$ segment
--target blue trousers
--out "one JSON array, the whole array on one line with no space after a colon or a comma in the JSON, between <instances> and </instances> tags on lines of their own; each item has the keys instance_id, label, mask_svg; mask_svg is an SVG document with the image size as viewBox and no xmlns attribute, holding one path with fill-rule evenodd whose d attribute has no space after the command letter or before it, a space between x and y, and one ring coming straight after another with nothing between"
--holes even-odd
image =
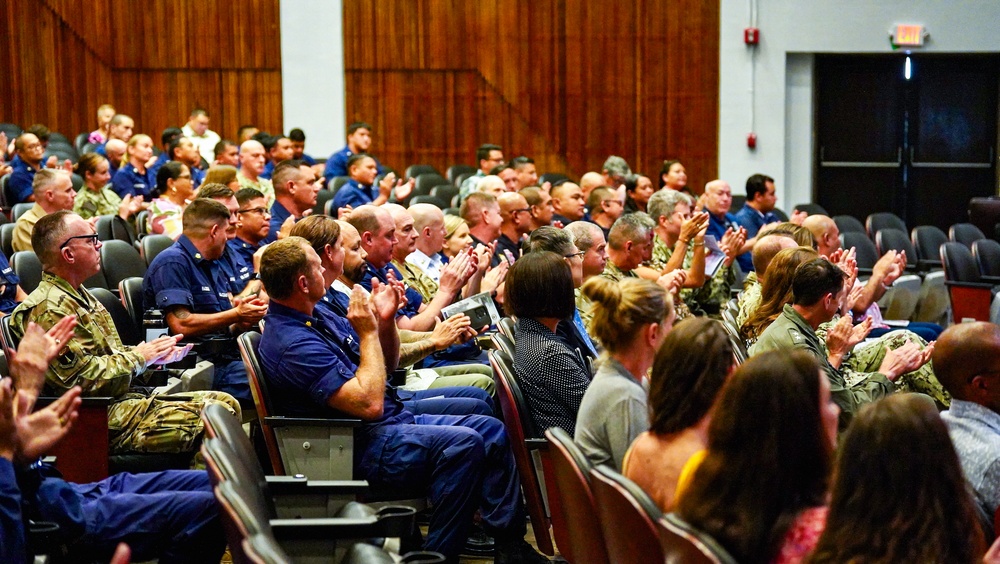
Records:
<instances>
[{"instance_id":1,"label":"blue trousers","mask_svg":"<svg viewBox=\"0 0 1000 564\"><path fill-rule=\"evenodd\" d=\"M132 549L132 560L138 562L158 559L162 563L218 563L224 551L226 542L219 518L217 506L207 472L174 470L162 472L139 474L117 474L99 482L87 484L68 484L78 494L86 529L83 536L71 548L71 552L104 561L109 560L119 542L126 542ZM50 507L58 511L61 507Z\"/></svg>"},{"instance_id":2,"label":"blue trousers","mask_svg":"<svg viewBox=\"0 0 1000 564\"><path fill-rule=\"evenodd\" d=\"M928 342L935 341L944 330L940 325L926 322L909 322L908 326L898 328L894 327L884 328L873 328L867 338L877 338L891 331L904 329L915 333Z\"/></svg>"},{"instance_id":3,"label":"blue trousers","mask_svg":"<svg viewBox=\"0 0 1000 564\"><path fill-rule=\"evenodd\" d=\"M249 386L245 365L242 360L228 361L219 361L213 360L214 367L213 390L227 393L236 398L242 409L254 409L255 406Z\"/></svg>"},{"instance_id":4,"label":"blue trousers","mask_svg":"<svg viewBox=\"0 0 1000 564\"><path fill-rule=\"evenodd\" d=\"M427 487L434 510L430 521L425 549L439 552L456 561L468 535L474 512L479 509L489 532L495 535L524 535L524 527L519 478L503 424L493 416L415 414L413 424L387 425L369 430L367 449L363 453L358 472L360 477L379 487Z\"/></svg>"},{"instance_id":5,"label":"blue trousers","mask_svg":"<svg viewBox=\"0 0 1000 564\"><path fill-rule=\"evenodd\" d=\"M484 389L469 386L440 387L432 390L410 391L398 389L397 394L407 410L414 414L463 415L494 415L492 398Z\"/></svg>"}]
</instances>

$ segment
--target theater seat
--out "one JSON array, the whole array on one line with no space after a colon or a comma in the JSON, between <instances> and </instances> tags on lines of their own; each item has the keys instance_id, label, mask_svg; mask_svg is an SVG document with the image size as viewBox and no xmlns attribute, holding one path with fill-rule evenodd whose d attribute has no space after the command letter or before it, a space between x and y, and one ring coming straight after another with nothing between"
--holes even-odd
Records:
<instances>
[{"instance_id":1,"label":"theater seat","mask_svg":"<svg viewBox=\"0 0 1000 564\"><path fill-rule=\"evenodd\" d=\"M994 285L983 281L979 269L971 252L963 243L949 242L941 245L940 253L945 273L945 283L948 288L951 299L954 323L960 323L968 319L979 321L991 321L991 306L995 294Z\"/></svg>"},{"instance_id":2,"label":"theater seat","mask_svg":"<svg viewBox=\"0 0 1000 564\"><path fill-rule=\"evenodd\" d=\"M695 528L682 519L675 512L663 516L657 523L659 528L660 542L667 563L701 564L736 564L736 560L719 544L711 537Z\"/></svg>"},{"instance_id":3,"label":"theater seat","mask_svg":"<svg viewBox=\"0 0 1000 564\"><path fill-rule=\"evenodd\" d=\"M549 488L549 499L558 498L558 503L552 504L559 507L560 511L553 511L552 517L554 537L563 557L575 564L602 564L609 561L598 514L590 484L591 463L565 430L555 427L546 431L545 435L550 445L552 473Z\"/></svg>"},{"instance_id":4,"label":"theater seat","mask_svg":"<svg viewBox=\"0 0 1000 564\"><path fill-rule=\"evenodd\" d=\"M650 497L633 482L608 467L598 466L590 470L592 488L610 562L627 562L631 564L661 564L665 561L659 538L659 527L656 522L662 517L662 513Z\"/></svg>"}]
</instances>

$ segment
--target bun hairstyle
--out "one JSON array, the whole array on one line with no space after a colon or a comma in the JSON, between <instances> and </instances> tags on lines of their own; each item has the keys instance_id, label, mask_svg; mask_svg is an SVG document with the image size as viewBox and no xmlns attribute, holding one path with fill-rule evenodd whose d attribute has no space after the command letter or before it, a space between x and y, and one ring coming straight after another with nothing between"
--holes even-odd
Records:
<instances>
[{"instance_id":1,"label":"bun hairstyle","mask_svg":"<svg viewBox=\"0 0 1000 564\"><path fill-rule=\"evenodd\" d=\"M581 292L593 302L593 319L590 331L610 353L621 350L632 341L638 329L643 325L653 323L661 323L673 310L673 302L667 291L652 281L636 278L627 278L619 282L615 282L600 276L594 276L581 287Z\"/></svg>"}]
</instances>

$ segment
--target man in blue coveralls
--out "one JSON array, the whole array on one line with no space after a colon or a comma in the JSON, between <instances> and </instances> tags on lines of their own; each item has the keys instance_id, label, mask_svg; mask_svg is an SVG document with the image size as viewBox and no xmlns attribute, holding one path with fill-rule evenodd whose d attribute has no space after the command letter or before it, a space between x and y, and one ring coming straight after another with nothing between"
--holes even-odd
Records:
<instances>
[{"instance_id":1,"label":"man in blue coveralls","mask_svg":"<svg viewBox=\"0 0 1000 564\"><path fill-rule=\"evenodd\" d=\"M360 339L358 364L345 353L347 336L325 316L314 316L314 308L327 292L321 259L303 238L289 237L267 247L261 260L261 276L271 300L260 348L261 361L270 382L275 408L281 414L317 417L345 415L362 419L355 456L355 473L378 488L425 487L434 507L425 548L445 554L449 562L456 562L477 508L489 533L496 538L496 562L546 562L522 539L525 532L519 482L505 430L497 418L481 415L440 415L433 413L415 413L401 404L393 388L386 386L387 363L383 353L384 340L395 330L393 322L398 296L396 290L375 280L370 296L358 286L352 290L347 318Z\"/></svg>"}]
</instances>

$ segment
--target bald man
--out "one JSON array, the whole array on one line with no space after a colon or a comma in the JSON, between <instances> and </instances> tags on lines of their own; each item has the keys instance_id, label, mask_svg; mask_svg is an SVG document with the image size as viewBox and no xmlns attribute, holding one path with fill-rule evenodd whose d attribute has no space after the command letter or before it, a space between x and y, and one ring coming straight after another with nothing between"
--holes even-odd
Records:
<instances>
[{"instance_id":1,"label":"bald man","mask_svg":"<svg viewBox=\"0 0 1000 564\"><path fill-rule=\"evenodd\" d=\"M747 276L744 285L744 291L740 293L738 301L739 310L736 319L737 325L741 327L760 306L762 302L761 290L768 266L776 254L781 250L798 246L795 240L789 235L782 233L765 235L759 239L752 252L754 271Z\"/></svg>"},{"instance_id":2,"label":"bald man","mask_svg":"<svg viewBox=\"0 0 1000 564\"><path fill-rule=\"evenodd\" d=\"M563 226L575 221L585 219L586 212L585 203L585 197L580 186L571 182L565 182L555 186L553 186L550 190L554 212L553 218L553 222L560 222Z\"/></svg>"},{"instance_id":3,"label":"bald man","mask_svg":"<svg viewBox=\"0 0 1000 564\"><path fill-rule=\"evenodd\" d=\"M989 517L993 517L1000 503L1000 326L985 322L956 324L944 332L938 340L932 358L936 374L953 399L950 409L941 413L962 466L964 476L976 494L976 500Z\"/></svg>"},{"instance_id":4,"label":"bald man","mask_svg":"<svg viewBox=\"0 0 1000 564\"><path fill-rule=\"evenodd\" d=\"M492 263L497 265L504 257L511 263L520 256L520 246L524 237L532 231L531 209L523 195L515 192L501 194L498 198L502 220L500 235L496 242L496 247Z\"/></svg>"},{"instance_id":5,"label":"bald man","mask_svg":"<svg viewBox=\"0 0 1000 564\"><path fill-rule=\"evenodd\" d=\"M252 188L257 190L267 197L267 205L269 209L275 202L275 193L271 180L260 178L266 164L266 153L264 147L260 142L252 139L244 142L240 147L240 160L241 166L237 176L240 188Z\"/></svg>"},{"instance_id":6,"label":"bald man","mask_svg":"<svg viewBox=\"0 0 1000 564\"><path fill-rule=\"evenodd\" d=\"M413 228L417 235L415 248L406 258L406 262L419 268L436 283L440 281L441 271L445 264L442 250L447 237L444 220L444 215L441 209L431 204L421 203L411 205L408 210L414 221Z\"/></svg>"},{"instance_id":7,"label":"bald man","mask_svg":"<svg viewBox=\"0 0 1000 564\"><path fill-rule=\"evenodd\" d=\"M580 180L579 185L584 194L585 199L589 198L590 193L596 188L604 185L604 176L597 172L591 171L583 175Z\"/></svg>"}]
</instances>

